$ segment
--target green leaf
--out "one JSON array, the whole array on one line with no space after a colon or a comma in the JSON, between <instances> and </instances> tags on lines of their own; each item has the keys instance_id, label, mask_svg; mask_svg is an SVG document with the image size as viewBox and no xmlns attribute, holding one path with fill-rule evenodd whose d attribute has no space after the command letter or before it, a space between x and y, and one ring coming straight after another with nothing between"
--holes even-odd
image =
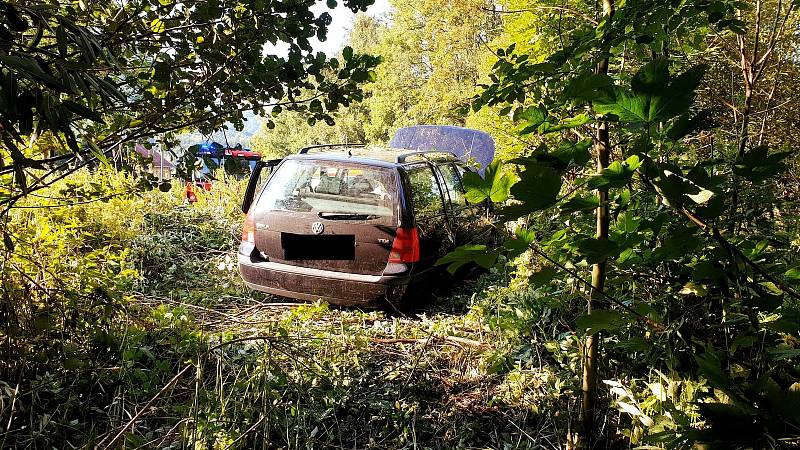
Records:
<instances>
[{"instance_id":1,"label":"green leaf","mask_svg":"<svg viewBox=\"0 0 800 450\"><path fill-rule=\"evenodd\" d=\"M60 80L44 71L35 60L31 58L8 55L0 55L0 63L8 66L13 69L19 74L34 81L42 83L58 91L69 93L73 91L70 87L64 84Z\"/></svg>"},{"instance_id":2,"label":"green leaf","mask_svg":"<svg viewBox=\"0 0 800 450\"><path fill-rule=\"evenodd\" d=\"M549 122L545 122L539 129L541 133L552 133L570 129L580 127L592 122L593 120L587 113L582 113L572 117L562 119L558 124L550 125Z\"/></svg>"},{"instance_id":3,"label":"green leaf","mask_svg":"<svg viewBox=\"0 0 800 450\"><path fill-rule=\"evenodd\" d=\"M157 62L154 67L154 71L153 80L162 83L169 83L171 78L173 69L170 63L164 62Z\"/></svg>"},{"instance_id":4,"label":"green leaf","mask_svg":"<svg viewBox=\"0 0 800 450\"><path fill-rule=\"evenodd\" d=\"M693 295L699 297L703 297L707 295L708 291L707 287L701 284L698 284L694 282L687 282L679 292L679 294L684 295Z\"/></svg>"},{"instance_id":5,"label":"green leaf","mask_svg":"<svg viewBox=\"0 0 800 450\"><path fill-rule=\"evenodd\" d=\"M533 285L538 286L542 286L547 284L551 281L558 275L558 271L554 267L550 266L545 266L536 272L535 272L528 277L528 281Z\"/></svg>"},{"instance_id":6,"label":"green leaf","mask_svg":"<svg viewBox=\"0 0 800 450\"><path fill-rule=\"evenodd\" d=\"M764 322L764 328L781 333L793 334L800 331L800 320L793 320L796 318L788 317L781 317L776 320L769 322Z\"/></svg>"},{"instance_id":7,"label":"green leaf","mask_svg":"<svg viewBox=\"0 0 800 450\"><path fill-rule=\"evenodd\" d=\"M769 155L768 147L764 146L759 146L747 152L734 163L733 172L737 175L754 182L760 182L776 175L786 170L786 164L782 161L794 152L777 152Z\"/></svg>"},{"instance_id":8,"label":"green leaf","mask_svg":"<svg viewBox=\"0 0 800 450\"><path fill-rule=\"evenodd\" d=\"M606 115L613 115L621 122L649 122L648 107L648 98L643 95L636 95L619 87L614 90L614 98L612 102L606 103L599 102L592 104L596 113Z\"/></svg>"},{"instance_id":9,"label":"green leaf","mask_svg":"<svg viewBox=\"0 0 800 450\"><path fill-rule=\"evenodd\" d=\"M626 234L632 233L636 231L641 223L642 219L634 216L631 212L623 212L617 217L616 228L619 232Z\"/></svg>"},{"instance_id":10,"label":"green leaf","mask_svg":"<svg viewBox=\"0 0 800 450\"><path fill-rule=\"evenodd\" d=\"M595 210L599 205L599 199L596 197L583 198L579 197L574 197L560 206L561 213L570 214L575 212L590 211Z\"/></svg>"},{"instance_id":11,"label":"green leaf","mask_svg":"<svg viewBox=\"0 0 800 450\"><path fill-rule=\"evenodd\" d=\"M447 265L447 272L454 273L463 266L470 263L475 263L484 268L489 268L494 265L500 253L500 250L495 250L489 251L486 245L467 245L458 247L451 252L439 259L435 265Z\"/></svg>"},{"instance_id":12,"label":"green leaf","mask_svg":"<svg viewBox=\"0 0 800 450\"><path fill-rule=\"evenodd\" d=\"M711 126L711 110L704 110L692 116L688 113L683 114L676 120L673 123L666 132L666 136L673 141L677 141L685 137L698 131L705 130Z\"/></svg>"},{"instance_id":13,"label":"green leaf","mask_svg":"<svg viewBox=\"0 0 800 450\"><path fill-rule=\"evenodd\" d=\"M111 163L102 150L92 141L87 141L87 145L92 155L99 160L101 164L106 167L112 167Z\"/></svg>"},{"instance_id":14,"label":"green leaf","mask_svg":"<svg viewBox=\"0 0 800 450\"><path fill-rule=\"evenodd\" d=\"M548 111L543 107L539 106L531 106L518 113L515 111L513 120L522 122L517 129L517 133L522 136L536 132L540 133L545 131L548 127L544 125L548 122L549 115Z\"/></svg>"},{"instance_id":15,"label":"green leaf","mask_svg":"<svg viewBox=\"0 0 800 450\"><path fill-rule=\"evenodd\" d=\"M509 258L517 257L529 249L531 244L535 243L535 232L531 229L520 227L515 231L514 238L505 240L503 246L509 253Z\"/></svg>"},{"instance_id":16,"label":"green leaf","mask_svg":"<svg viewBox=\"0 0 800 450\"><path fill-rule=\"evenodd\" d=\"M627 316L617 311L601 309L595 309L591 314L579 316L576 324L578 329L583 330L588 334L592 335L604 330L612 332L624 328L629 322Z\"/></svg>"},{"instance_id":17,"label":"green leaf","mask_svg":"<svg viewBox=\"0 0 800 450\"><path fill-rule=\"evenodd\" d=\"M535 165L549 166L559 171L564 171L572 167L583 167L590 161L591 157L589 150L592 142L588 139L576 142L568 141L564 141L556 148L550 151L544 143L537 147L531 156L520 157L512 159L508 162L514 164L526 166Z\"/></svg>"},{"instance_id":18,"label":"green leaf","mask_svg":"<svg viewBox=\"0 0 800 450\"><path fill-rule=\"evenodd\" d=\"M686 203L688 198L696 204L701 205L706 204L715 197L715 193L709 189L705 188L679 173L673 171L679 170L673 167L669 169L660 169L660 175L653 180L653 184L658 192L663 196L666 203L675 207L678 207ZM710 184L710 179L703 182Z\"/></svg>"},{"instance_id":19,"label":"green leaf","mask_svg":"<svg viewBox=\"0 0 800 450\"><path fill-rule=\"evenodd\" d=\"M589 179L587 186L591 189L597 189L620 188L625 187L630 181L636 170L642 165L637 155L631 155L625 162L615 161L612 163L598 175L596 175Z\"/></svg>"},{"instance_id":20,"label":"green leaf","mask_svg":"<svg viewBox=\"0 0 800 450\"><path fill-rule=\"evenodd\" d=\"M695 91L699 85L707 69L706 65L699 65L691 68L671 81L667 90L652 98L649 110L649 123L654 123L672 118L678 116L687 112L694 102Z\"/></svg>"},{"instance_id":21,"label":"green leaf","mask_svg":"<svg viewBox=\"0 0 800 450\"><path fill-rule=\"evenodd\" d=\"M14 252L15 248L15 245L11 235L4 231L3 234L3 240L5 248L8 252Z\"/></svg>"},{"instance_id":22,"label":"green leaf","mask_svg":"<svg viewBox=\"0 0 800 450\"><path fill-rule=\"evenodd\" d=\"M707 68L702 65L696 66L676 77L671 77L668 71L666 60L660 59L651 62L642 67L633 78L630 91L618 87L613 89L613 94L609 99L596 101L593 106L595 111L600 114L616 116L619 122L652 124L672 118L687 112L693 103L695 92Z\"/></svg>"},{"instance_id":23,"label":"green leaf","mask_svg":"<svg viewBox=\"0 0 800 450\"><path fill-rule=\"evenodd\" d=\"M747 435L756 431L752 425L755 421L749 412L740 404L734 403L707 402L698 404L701 413L705 420L710 423L716 433L724 434L729 433L745 433Z\"/></svg>"},{"instance_id":24,"label":"green leaf","mask_svg":"<svg viewBox=\"0 0 800 450\"><path fill-rule=\"evenodd\" d=\"M692 274L692 279L695 281L705 281L709 280L718 283L724 282L725 276L725 272L718 265L711 261L700 261L692 266L693 269Z\"/></svg>"},{"instance_id":25,"label":"green leaf","mask_svg":"<svg viewBox=\"0 0 800 450\"><path fill-rule=\"evenodd\" d=\"M712 352L708 352L698 355L693 355L698 366L700 374L704 376L711 386L719 388L724 390L730 394L733 386L729 378L723 371L721 367L721 363L717 355Z\"/></svg>"},{"instance_id":26,"label":"green leaf","mask_svg":"<svg viewBox=\"0 0 800 450\"><path fill-rule=\"evenodd\" d=\"M473 172L469 172L464 175L463 182L466 193L466 199L471 203L478 204L488 199L495 203L499 203L503 202L508 198L511 187L515 181L515 177L511 174L503 172L501 162L495 159L486 169L482 178L479 174Z\"/></svg>"},{"instance_id":27,"label":"green leaf","mask_svg":"<svg viewBox=\"0 0 800 450\"><path fill-rule=\"evenodd\" d=\"M511 195L521 203L504 208L500 213L507 218L517 218L536 211L544 209L555 204L562 185L561 176L552 168L535 164L525 165L525 169L520 175L520 180L511 187Z\"/></svg>"},{"instance_id":28,"label":"green leaf","mask_svg":"<svg viewBox=\"0 0 800 450\"><path fill-rule=\"evenodd\" d=\"M590 161L591 157L589 150L591 146L591 140L585 139L575 143L568 141L563 142L557 149L553 150L550 154L563 164L565 169L571 165L582 167L586 165Z\"/></svg>"},{"instance_id":29,"label":"green leaf","mask_svg":"<svg viewBox=\"0 0 800 450\"><path fill-rule=\"evenodd\" d=\"M342 55L344 59L344 60L348 61L353 59L353 56L354 52L352 47L348 46L346 46L342 51Z\"/></svg>"},{"instance_id":30,"label":"green leaf","mask_svg":"<svg viewBox=\"0 0 800 450\"><path fill-rule=\"evenodd\" d=\"M714 194L712 191L705 189L701 189L700 193L694 194L687 194L688 197L698 204L703 204L709 201Z\"/></svg>"},{"instance_id":31,"label":"green leaf","mask_svg":"<svg viewBox=\"0 0 800 450\"><path fill-rule=\"evenodd\" d=\"M771 360L775 361L787 359L792 359L796 358L800 356L800 348L772 348L767 350L767 352Z\"/></svg>"},{"instance_id":32,"label":"green leaf","mask_svg":"<svg viewBox=\"0 0 800 450\"><path fill-rule=\"evenodd\" d=\"M668 67L668 60L665 58L657 58L641 67L634 76L631 82L631 87L634 93L641 94L657 95L665 92L669 88L670 77Z\"/></svg>"},{"instance_id":33,"label":"green leaf","mask_svg":"<svg viewBox=\"0 0 800 450\"><path fill-rule=\"evenodd\" d=\"M93 121L98 123L105 124L105 122L101 116L97 113L88 108L83 105L77 103L70 100L63 100L62 105L68 110L82 117Z\"/></svg>"},{"instance_id":34,"label":"green leaf","mask_svg":"<svg viewBox=\"0 0 800 450\"><path fill-rule=\"evenodd\" d=\"M150 30L157 34L162 33L166 30L164 22L159 18L154 18L150 23Z\"/></svg>"},{"instance_id":35,"label":"green leaf","mask_svg":"<svg viewBox=\"0 0 800 450\"><path fill-rule=\"evenodd\" d=\"M627 353L638 352L645 352L650 350L651 346L646 339L639 337L634 337L629 339L620 341L616 343L612 344L614 348Z\"/></svg>"},{"instance_id":36,"label":"green leaf","mask_svg":"<svg viewBox=\"0 0 800 450\"><path fill-rule=\"evenodd\" d=\"M618 256L621 249L617 243L609 239L604 239L586 238L577 242L577 252L586 259L587 263L592 264L598 263L612 257Z\"/></svg>"},{"instance_id":37,"label":"green leaf","mask_svg":"<svg viewBox=\"0 0 800 450\"><path fill-rule=\"evenodd\" d=\"M658 248L654 252L653 257L658 260L669 260L683 257L696 249L700 245L701 241L697 234L697 228L682 227L670 230L670 233Z\"/></svg>"},{"instance_id":38,"label":"green leaf","mask_svg":"<svg viewBox=\"0 0 800 450\"><path fill-rule=\"evenodd\" d=\"M565 98L589 101L598 100L607 96L607 92L613 84L613 79L606 74L585 73L571 80L562 93Z\"/></svg>"},{"instance_id":39,"label":"green leaf","mask_svg":"<svg viewBox=\"0 0 800 450\"><path fill-rule=\"evenodd\" d=\"M800 267L796 267L788 270L784 273L784 277L790 280L796 281L800 280Z\"/></svg>"}]
</instances>

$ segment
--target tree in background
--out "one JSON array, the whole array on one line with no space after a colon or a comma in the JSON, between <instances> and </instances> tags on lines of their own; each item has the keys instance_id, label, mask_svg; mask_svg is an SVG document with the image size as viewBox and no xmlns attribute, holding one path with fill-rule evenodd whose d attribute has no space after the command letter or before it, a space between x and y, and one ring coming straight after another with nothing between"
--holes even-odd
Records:
<instances>
[{"instance_id":1,"label":"tree in background","mask_svg":"<svg viewBox=\"0 0 800 450\"><path fill-rule=\"evenodd\" d=\"M329 130L325 124L306 125L300 116L289 117L274 131L264 126L253 142L254 148L268 154L278 154L296 151L299 145L326 142L363 142L386 143L397 128L410 125L427 124L465 125L467 116L466 108L480 78L480 63L490 51L485 44L497 34L499 23L497 13L493 12L493 3L482 0L474 0L455 2L440 0L411 1L392 0L393 12L387 23L364 14L357 14L349 40L349 47L357 53L379 55L383 60L375 71L374 82L365 88L365 99L357 105L351 105L337 112L336 124Z\"/></svg>"},{"instance_id":2,"label":"tree in background","mask_svg":"<svg viewBox=\"0 0 800 450\"><path fill-rule=\"evenodd\" d=\"M597 24L594 3L578 1L556 3L526 0L510 0L493 7L500 20L499 30L487 44L489 49L506 48L513 44L517 52L527 54L532 62L543 62L553 49L563 47L565 38L572 31L583 24ZM510 115L511 110L502 106L484 108L469 111L466 126L491 133L497 143L497 153L501 159L507 160L526 153L529 147L535 147L541 143L538 137L521 135L515 132L515 124ZM491 74L500 57L493 52L482 52L480 66L480 84L492 83Z\"/></svg>"},{"instance_id":3,"label":"tree in background","mask_svg":"<svg viewBox=\"0 0 800 450\"><path fill-rule=\"evenodd\" d=\"M348 105L363 98L358 84L368 80L376 58L348 53L338 60L312 50L310 38L325 39L332 18L327 11L316 16L310 9L316 1L138 0L122 2L61 2L54 0L0 1L3 14L0 29L0 138L0 206L3 214L25 195L55 181L91 159L104 160L113 148L157 135L166 135L191 127L207 133L221 128L228 121L241 129L244 111L294 110L315 120L332 120L330 114L341 105ZM36 139L48 133L60 144L57 148L35 146ZM353 11L364 10L373 0L344 0L344 4ZM286 52L264 49L279 48L281 43L289 47ZM338 2L330 0L326 4L332 9Z\"/></svg>"},{"instance_id":4,"label":"tree in background","mask_svg":"<svg viewBox=\"0 0 800 450\"><path fill-rule=\"evenodd\" d=\"M797 118L799 113L796 102L800 69L796 53L798 43L798 19L796 2L753 0L737 13L746 25L736 33L717 33L698 43L699 51L694 54L709 66L706 88L700 91L698 101L713 111L712 116L719 126L717 133L703 135L703 152L707 155L728 158L741 158L751 149L765 146L775 149L794 150L800 142L800 131ZM774 194L764 195L747 195L744 191L754 188L758 190L771 189L783 200L789 200L789 192L798 187L797 170L783 173L779 179L756 188L744 179L732 192L731 214L736 218L728 226L739 227L772 208L771 202L764 202ZM735 136L736 145L732 147L727 143ZM798 157L793 157L794 165L798 165Z\"/></svg>"}]
</instances>

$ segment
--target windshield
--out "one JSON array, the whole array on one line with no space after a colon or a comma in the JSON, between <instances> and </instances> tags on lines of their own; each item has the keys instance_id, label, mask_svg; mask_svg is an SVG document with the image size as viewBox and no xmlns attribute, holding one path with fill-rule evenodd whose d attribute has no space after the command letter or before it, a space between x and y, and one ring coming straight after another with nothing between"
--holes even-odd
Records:
<instances>
[{"instance_id":1,"label":"windshield","mask_svg":"<svg viewBox=\"0 0 800 450\"><path fill-rule=\"evenodd\" d=\"M259 209L264 208L264 211L284 211L313 213L324 219L337 220L379 220L387 224L393 224L395 216L396 179L394 171L384 168L356 164L331 161L311 161L285 160L271 177L260 198Z\"/></svg>"}]
</instances>

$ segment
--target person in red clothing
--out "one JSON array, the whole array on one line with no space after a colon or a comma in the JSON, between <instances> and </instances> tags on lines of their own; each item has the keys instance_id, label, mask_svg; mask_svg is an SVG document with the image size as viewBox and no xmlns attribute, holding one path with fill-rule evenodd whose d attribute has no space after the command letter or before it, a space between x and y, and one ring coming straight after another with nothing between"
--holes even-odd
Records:
<instances>
[{"instance_id":1,"label":"person in red clothing","mask_svg":"<svg viewBox=\"0 0 800 450\"><path fill-rule=\"evenodd\" d=\"M193 183L191 182L187 182L186 184L185 197L185 203L193 203L197 202L197 197L194 191Z\"/></svg>"}]
</instances>

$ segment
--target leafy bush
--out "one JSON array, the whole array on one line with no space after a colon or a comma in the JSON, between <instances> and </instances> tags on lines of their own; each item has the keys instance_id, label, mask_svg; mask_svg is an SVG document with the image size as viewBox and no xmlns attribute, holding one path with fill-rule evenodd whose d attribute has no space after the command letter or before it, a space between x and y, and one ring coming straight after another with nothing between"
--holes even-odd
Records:
<instances>
[{"instance_id":1,"label":"leafy bush","mask_svg":"<svg viewBox=\"0 0 800 450\"><path fill-rule=\"evenodd\" d=\"M524 433L553 433L554 423L547 418L549 409L560 407L567 394L549 395L550 386L559 385L560 369L549 370L550 357L534 378L528 333L512 332L534 323L545 308L526 293L503 287L509 273L498 270L429 309L430 316L415 320L387 317L384 313L336 310L319 304L295 307L273 306L271 297L245 290L239 279L234 260L243 215L236 209L244 182L219 182L194 205L183 205L181 188L134 194L130 178L102 170L95 173L84 172L21 205L10 216L16 250L4 252L2 308L15 314L2 330L9 343L0 349L0 418L10 426L0 446L78 446L177 447L187 443L210 448L250 448L267 444L291 449L334 446L384 448L466 448L511 445ZM45 206L76 202L70 195L86 196L78 205L56 208ZM516 314L528 307L535 308L521 318Z\"/></svg>"}]
</instances>

